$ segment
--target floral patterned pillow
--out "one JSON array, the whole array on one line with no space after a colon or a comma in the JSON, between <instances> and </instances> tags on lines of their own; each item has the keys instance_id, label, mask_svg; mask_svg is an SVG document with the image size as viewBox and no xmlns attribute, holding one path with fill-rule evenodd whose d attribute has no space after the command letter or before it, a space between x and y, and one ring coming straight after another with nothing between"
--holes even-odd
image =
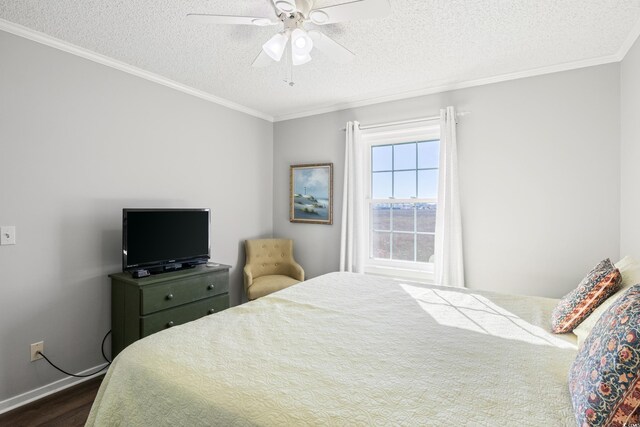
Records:
<instances>
[{"instance_id":1,"label":"floral patterned pillow","mask_svg":"<svg viewBox=\"0 0 640 427\"><path fill-rule=\"evenodd\" d=\"M598 321L583 344L569 372L569 387L578 426L605 426L620 427L638 422L640 403L640 382L637 378L640 374L640 284L631 288L608 309Z\"/></svg>"},{"instance_id":2,"label":"floral patterned pillow","mask_svg":"<svg viewBox=\"0 0 640 427\"><path fill-rule=\"evenodd\" d=\"M552 314L552 330L556 333L563 333L570 332L576 327L605 300L619 289L621 282L621 275L618 269L611 263L610 259L605 259L598 264L581 282L578 287L562 298L559 304L554 310Z\"/></svg>"}]
</instances>

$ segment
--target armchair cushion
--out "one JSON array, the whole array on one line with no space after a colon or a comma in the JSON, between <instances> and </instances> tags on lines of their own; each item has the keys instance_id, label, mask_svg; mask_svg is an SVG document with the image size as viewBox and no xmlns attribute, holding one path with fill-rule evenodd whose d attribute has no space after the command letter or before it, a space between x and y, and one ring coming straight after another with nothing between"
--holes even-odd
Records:
<instances>
[{"instance_id":1,"label":"armchair cushion","mask_svg":"<svg viewBox=\"0 0 640 427\"><path fill-rule=\"evenodd\" d=\"M247 293L248 299L252 300L269 294L296 284L301 282L300 281L284 275L269 275L267 276L262 276L254 280L252 285L248 288Z\"/></svg>"}]
</instances>

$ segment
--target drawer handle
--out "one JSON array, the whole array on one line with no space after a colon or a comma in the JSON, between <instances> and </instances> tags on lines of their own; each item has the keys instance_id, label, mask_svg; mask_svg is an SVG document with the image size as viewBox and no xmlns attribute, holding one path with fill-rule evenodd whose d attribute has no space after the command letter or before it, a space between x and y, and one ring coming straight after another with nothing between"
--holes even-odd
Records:
<instances>
[{"instance_id":1,"label":"drawer handle","mask_svg":"<svg viewBox=\"0 0 640 427\"><path fill-rule=\"evenodd\" d=\"M174 322L173 321L169 321L166 325L167 328L169 328L173 326L174 326Z\"/></svg>"},{"instance_id":2,"label":"drawer handle","mask_svg":"<svg viewBox=\"0 0 640 427\"><path fill-rule=\"evenodd\" d=\"M167 300L172 300L174 297L174 295L170 293L170 295L169 293L166 297Z\"/></svg>"},{"instance_id":3,"label":"drawer handle","mask_svg":"<svg viewBox=\"0 0 640 427\"><path fill-rule=\"evenodd\" d=\"M209 284L207 288L209 290L213 290L215 287L215 285L213 284Z\"/></svg>"},{"instance_id":4,"label":"drawer handle","mask_svg":"<svg viewBox=\"0 0 640 427\"><path fill-rule=\"evenodd\" d=\"M208 310L209 315L210 314L213 314L215 311L216 310L212 308Z\"/></svg>"}]
</instances>

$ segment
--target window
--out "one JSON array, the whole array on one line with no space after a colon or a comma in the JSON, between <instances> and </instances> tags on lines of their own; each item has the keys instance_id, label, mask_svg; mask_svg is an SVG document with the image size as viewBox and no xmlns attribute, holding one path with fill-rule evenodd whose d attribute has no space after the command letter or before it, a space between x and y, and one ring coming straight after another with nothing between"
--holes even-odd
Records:
<instances>
[{"instance_id":1,"label":"window","mask_svg":"<svg viewBox=\"0 0 640 427\"><path fill-rule=\"evenodd\" d=\"M363 139L367 146L366 208L368 236L367 246L369 253L366 271L380 273L380 268L420 271L432 271L435 237L435 218L437 207L439 152L440 146L438 126L398 130L388 130L381 132L364 134Z\"/></svg>"}]
</instances>

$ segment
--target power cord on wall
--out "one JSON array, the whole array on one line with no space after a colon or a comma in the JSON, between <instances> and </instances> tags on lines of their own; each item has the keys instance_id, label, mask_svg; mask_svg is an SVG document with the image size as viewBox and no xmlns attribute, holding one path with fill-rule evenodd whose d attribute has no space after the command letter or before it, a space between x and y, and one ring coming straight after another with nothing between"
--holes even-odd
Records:
<instances>
[{"instance_id":1,"label":"power cord on wall","mask_svg":"<svg viewBox=\"0 0 640 427\"><path fill-rule=\"evenodd\" d=\"M102 341L101 348L102 355L104 359L107 363L107 365L100 369L92 373L83 375L79 375L70 373L62 369L55 365L52 361L47 358L44 353L38 351L37 354L39 354L53 367L59 371L67 375L74 377L84 378L85 377L89 377L101 372L108 368L112 362L107 357L104 350L104 344L108 336L111 332L110 329L104 337Z\"/></svg>"}]
</instances>

